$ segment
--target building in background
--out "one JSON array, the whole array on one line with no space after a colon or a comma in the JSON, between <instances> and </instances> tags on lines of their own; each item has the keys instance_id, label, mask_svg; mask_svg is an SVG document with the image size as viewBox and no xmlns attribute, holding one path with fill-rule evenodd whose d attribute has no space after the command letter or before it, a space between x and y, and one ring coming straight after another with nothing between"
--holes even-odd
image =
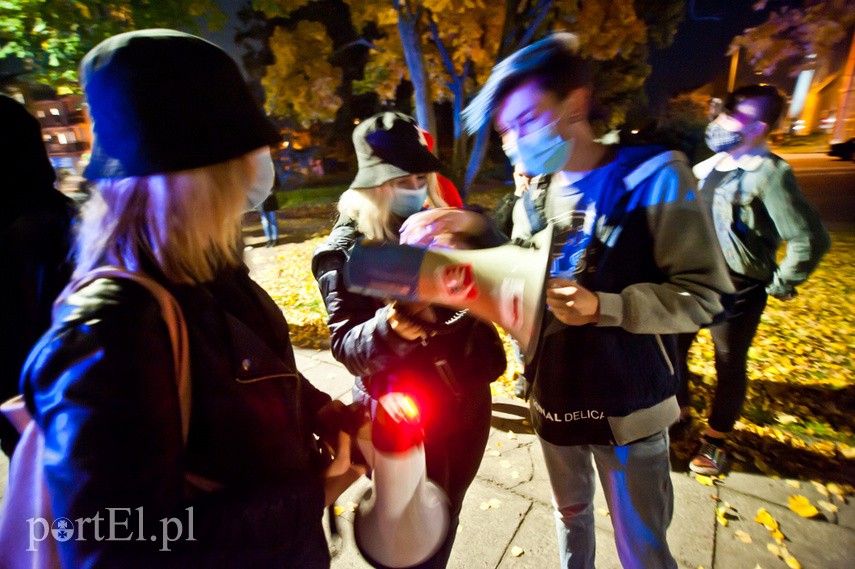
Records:
<instances>
[{"instance_id":1,"label":"building in background","mask_svg":"<svg viewBox=\"0 0 855 569\"><path fill-rule=\"evenodd\" d=\"M65 170L79 173L82 169L81 160L85 161L91 148L91 133L89 121L83 102L83 95L67 95L50 99L26 101L26 105L41 124L44 141L51 161L58 172Z\"/></svg>"}]
</instances>

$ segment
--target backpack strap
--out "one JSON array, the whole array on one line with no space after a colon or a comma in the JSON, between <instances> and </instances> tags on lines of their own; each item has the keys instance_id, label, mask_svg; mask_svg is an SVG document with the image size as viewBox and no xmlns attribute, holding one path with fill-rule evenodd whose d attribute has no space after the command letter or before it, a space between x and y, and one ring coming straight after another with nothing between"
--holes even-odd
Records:
<instances>
[{"instance_id":1,"label":"backpack strap","mask_svg":"<svg viewBox=\"0 0 855 569\"><path fill-rule=\"evenodd\" d=\"M55 304L56 309L68 296L98 279L123 279L132 281L147 289L159 303L162 317L166 324L173 350L173 360L181 414L182 440L186 446L188 436L191 405L191 386L189 348L189 342L186 324L181 308L174 296L162 285L148 275L116 266L103 266L95 269L73 280L60 294Z\"/></svg>"}]
</instances>

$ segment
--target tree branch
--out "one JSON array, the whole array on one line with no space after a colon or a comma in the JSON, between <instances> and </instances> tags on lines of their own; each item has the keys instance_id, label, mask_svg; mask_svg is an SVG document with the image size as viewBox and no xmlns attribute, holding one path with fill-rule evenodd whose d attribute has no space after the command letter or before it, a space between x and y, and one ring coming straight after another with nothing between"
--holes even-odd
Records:
<instances>
[{"instance_id":1,"label":"tree branch","mask_svg":"<svg viewBox=\"0 0 855 569\"><path fill-rule=\"evenodd\" d=\"M526 18L531 20L529 25L517 44L515 49L520 49L526 46L532 41L533 37L545 20L554 3L554 0L539 0L526 15Z\"/></svg>"},{"instance_id":2,"label":"tree branch","mask_svg":"<svg viewBox=\"0 0 855 569\"><path fill-rule=\"evenodd\" d=\"M429 30L448 74L455 86L450 88L456 93L455 87L461 81L455 70L453 61L444 43L440 37L436 21L431 10L425 8Z\"/></svg>"}]
</instances>

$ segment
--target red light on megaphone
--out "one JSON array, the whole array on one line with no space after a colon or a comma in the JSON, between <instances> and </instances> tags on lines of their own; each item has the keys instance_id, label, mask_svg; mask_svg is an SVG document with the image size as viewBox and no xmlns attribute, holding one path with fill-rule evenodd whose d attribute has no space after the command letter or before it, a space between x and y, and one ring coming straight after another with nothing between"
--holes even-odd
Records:
<instances>
[{"instance_id":1,"label":"red light on megaphone","mask_svg":"<svg viewBox=\"0 0 855 569\"><path fill-rule=\"evenodd\" d=\"M424 445L423 416L418 402L423 403L417 391L412 393L392 392L378 397L371 429L371 440L358 439L358 443L372 468L371 484L359 501L354 522L354 535L358 550L371 566L386 569L402 569L421 565L440 548L448 534L450 519L447 497L441 488L427 479Z\"/></svg>"},{"instance_id":2,"label":"red light on megaphone","mask_svg":"<svg viewBox=\"0 0 855 569\"><path fill-rule=\"evenodd\" d=\"M413 398L406 394L398 392L391 392L379 397L375 419L372 426L372 440L375 447L384 452L402 452L422 444L424 437L424 433L421 422L421 416L418 406Z\"/></svg>"}]
</instances>

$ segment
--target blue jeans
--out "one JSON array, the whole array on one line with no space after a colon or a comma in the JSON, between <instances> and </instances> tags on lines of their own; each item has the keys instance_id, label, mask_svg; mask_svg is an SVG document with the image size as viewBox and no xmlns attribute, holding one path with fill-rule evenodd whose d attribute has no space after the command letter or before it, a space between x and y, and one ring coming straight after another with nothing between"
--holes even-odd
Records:
<instances>
[{"instance_id":1,"label":"blue jeans","mask_svg":"<svg viewBox=\"0 0 855 569\"><path fill-rule=\"evenodd\" d=\"M670 475L668 432L663 432L624 446L594 445L559 446L540 439L553 492L561 567L568 569L593 569L595 565L595 542L593 500L595 490L594 467L595 463L609 508L619 557L624 569L676 569L677 565L668 547L666 533L673 514L673 491Z\"/></svg>"},{"instance_id":2,"label":"blue jeans","mask_svg":"<svg viewBox=\"0 0 855 569\"><path fill-rule=\"evenodd\" d=\"M260 213L262 226L267 240L269 242L276 242L279 236L277 220L276 219L276 211L261 211Z\"/></svg>"}]
</instances>

